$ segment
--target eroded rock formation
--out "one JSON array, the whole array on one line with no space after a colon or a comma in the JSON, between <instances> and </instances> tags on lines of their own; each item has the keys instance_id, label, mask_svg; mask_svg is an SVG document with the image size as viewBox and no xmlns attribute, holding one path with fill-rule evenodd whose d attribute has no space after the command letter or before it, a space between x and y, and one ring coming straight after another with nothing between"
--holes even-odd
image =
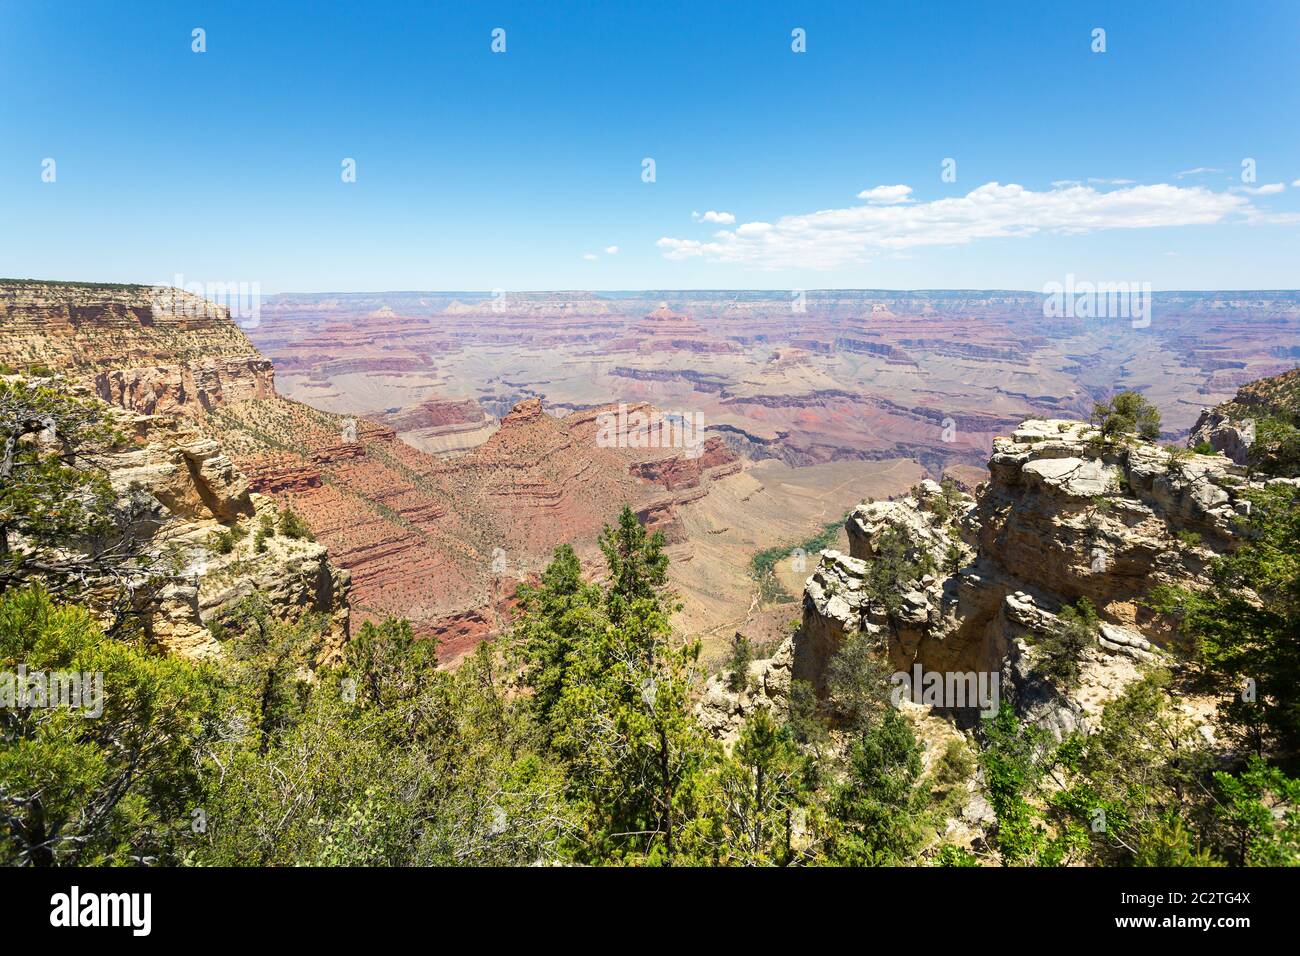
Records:
<instances>
[{"instance_id":1,"label":"eroded rock formation","mask_svg":"<svg viewBox=\"0 0 1300 956\"><path fill-rule=\"evenodd\" d=\"M265 523L275 527L278 513L274 501L250 491L249 482L217 441L204 436L190 419L171 415L148 415L104 408L125 439L113 447L84 450L105 473L119 499L114 511L128 516L138 574L111 581L87 580L84 599L95 610L106 608L123 585L136 595L144 633L164 650L197 659L222 655L222 645L209 625L223 622L243 599L256 596L272 617L293 624L309 614L324 617L326 625L316 662L336 660L349 636L349 573L330 565L325 547L312 541L272 533L258 545L256 530ZM96 402L86 386L69 385L66 390L88 402ZM144 587L147 578L162 577L161 589Z\"/></svg>"},{"instance_id":2,"label":"eroded rock formation","mask_svg":"<svg viewBox=\"0 0 1300 956\"><path fill-rule=\"evenodd\" d=\"M1208 561L1236 546L1237 519L1248 513L1246 471L1224 456L1169 450L1138 440L1105 444L1094 427L1066 420L1028 420L1009 437L996 439L987 481L973 496L926 481L903 499L862 504L847 520L850 554L827 550L805 586L803 621L794 641L794 676L825 692L825 664L850 634L864 634L878 643L898 671L999 672L1003 690L1022 710L1060 734L1086 723L1144 664L1156 660L1169 637L1140 603L1156 583L1202 586ZM1059 629L1061 609L1086 597L1101 617L1099 640L1084 652L1080 684L1068 692L1038 672L1039 638ZM901 531L913 575L902 588L883 590L871 572L886 536Z\"/></svg>"},{"instance_id":3,"label":"eroded rock formation","mask_svg":"<svg viewBox=\"0 0 1300 956\"><path fill-rule=\"evenodd\" d=\"M735 690L729 682L729 673L715 674L708 679L696 709L701 726L709 733L729 746L736 741L749 715L756 709L766 709L779 719L788 714L794 647L792 638L781 643L771 657L752 661L744 682Z\"/></svg>"}]
</instances>

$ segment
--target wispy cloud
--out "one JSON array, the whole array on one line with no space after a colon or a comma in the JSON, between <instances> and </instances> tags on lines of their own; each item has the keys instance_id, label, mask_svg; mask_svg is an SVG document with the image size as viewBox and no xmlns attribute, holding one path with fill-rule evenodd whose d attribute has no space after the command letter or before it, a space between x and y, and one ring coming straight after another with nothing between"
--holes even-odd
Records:
<instances>
[{"instance_id":1,"label":"wispy cloud","mask_svg":"<svg viewBox=\"0 0 1300 956\"><path fill-rule=\"evenodd\" d=\"M735 223L735 217L732 213L720 211L709 210L702 214L698 212L692 212L692 219L697 222L712 223L727 225Z\"/></svg>"},{"instance_id":2,"label":"wispy cloud","mask_svg":"<svg viewBox=\"0 0 1300 956\"><path fill-rule=\"evenodd\" d=\"M1086 183L1094 185L1132 185L1136 183L1134 179L1121 178L1111 179L1113 178L1087 177ZM1064 179L1050 182L1053 188L1061 188L1071 186L1078 186L1084 184L1084 180L1074 179Z\"/></svg>"},{"instance_id":3,"label":"wispy cloud","mask_svg":"<svg viewBox=\"0 0 1300 956\"><path fill-rule=\"evenodd\" d=\"M1193 168L1177 172L1174 177L1181 179L1188 176L1210 174L1218 174L1223 172L1222 168L1200 167Z\"/></svg>"},{"instance_id":4,"label":"wispy cloud","mask_svg":"<svg viewBox=\"0 0 1300 956\"><path fill-rule=\"evenodd\" d=\"M1257 196L1272 195L1280 193L1284 191L1285 187L1284 183L1279 182L1252 187L1253 186L1244 186L1232 187L1231 191Z\"/></svg>"},{"instance_id":5,"label":"wispy cloud","mask_svg":"<svg viewBox=\"0 0 1300 956\"><path fill-rule=\"evenodd\" d=\"M909 198L913 188L906 185L883 185L863 190L857 194L857 198L874 204L889 205L913 201Z\"/></svg>"},{"instance_id":6,"label":"wispy cloud","mask_svg":"<svg viewBox=\"0 0 1300 956\"><path fill-rule=\"evenodd\" d=\"M876 253L917 247L964 245L981 239L1034 236L1041 233L1081 234L1104 229L1132 229L1213 224L1236 218L1252 222L1281 221L1259 212L1245 196L1194 186L1184 187L1167 184L1139 185L1103 191L1079 184L1043 192L994 182L980 186L964 196L925 202L873 204L782 217L774 222L752 222L719 231L708 241L664 236L657 243L666 258L676 260L695 258L767 268L830 268L861 260Z\"/></svg>"},{"instance_id":7,"label":"wispy cloud","mask_svg":"<svg viewBox=\"0 0 1300 956\"><path fill-rule=\"evenodd\" d=\"M617 254L619 251L619 246L615 245L611 245L604 248L605 253L611 255Z\"/></svg>"},{"instance_id":8,"label":"wispy cloud","mask_svg":"<svg viewBox=\"0 0 1300 956\"><path fill-rule=\"evenodd\" d=\"M598 258L597 254L593 253L585 253L582 258L587 261L593 261Z\"/></svg>"}]
</instances>

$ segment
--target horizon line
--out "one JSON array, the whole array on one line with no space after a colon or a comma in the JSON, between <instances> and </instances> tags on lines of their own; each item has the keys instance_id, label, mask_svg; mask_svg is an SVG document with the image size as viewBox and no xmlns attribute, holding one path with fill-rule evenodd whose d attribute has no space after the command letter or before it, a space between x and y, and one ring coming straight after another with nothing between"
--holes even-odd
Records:
<instances>
[{"instance_id":1,"label":"horizon line","mask_svg":"<svg viewBox=\"0 0 1300 956\"><path fill-rule=\"evenodd\" d=\"M413 294L493 296L497 291L515 295L557 294L561 295L664 294L676 295L692 293L779 293L787 295L794 293L885 293L900 294L965 293L1030 295L1043 296L1051 293L1030 289L955 287L919 287L909 288L844 286L840 287L802 288L789 286L771 287L734 287L652 288L602 288L468 289L400 288L353 290L291 290L264 293L268 296L319 295L409 295ZM124 288L178 288L162 283L0 277L0 284L38 284L94 287L101 286ZM1288 288L1256 288L1152 289L1152 294L1300 294L1300 287ZM1085 279L1080 281L1097 283L1110 281Z\"/></svg>"}]
</instances>

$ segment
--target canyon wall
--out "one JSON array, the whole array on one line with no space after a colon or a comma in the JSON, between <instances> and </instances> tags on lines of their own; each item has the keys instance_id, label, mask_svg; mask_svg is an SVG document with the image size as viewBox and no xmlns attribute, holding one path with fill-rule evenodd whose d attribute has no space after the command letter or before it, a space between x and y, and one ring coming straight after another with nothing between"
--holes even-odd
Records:
<instances>
[{"instance_id":1,"label":"canyon wall","mask_svg":"<svg viewBox=\"0 0 1300 956\"><path fill-rule=\"evenodd\" d=\"M0 281L0 358L13 369L51 370L92 385L98 395L110 403L147 414L164 413L198 416L221 404L274 394L272 361L263 358L224 308L183 290L148 286Z\"/></svg>"}]
</instances>

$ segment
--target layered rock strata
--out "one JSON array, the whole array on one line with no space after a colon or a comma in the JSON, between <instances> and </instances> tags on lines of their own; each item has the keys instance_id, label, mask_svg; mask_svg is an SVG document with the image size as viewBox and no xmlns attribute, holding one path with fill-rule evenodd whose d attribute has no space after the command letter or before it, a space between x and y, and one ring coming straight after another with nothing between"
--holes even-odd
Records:
<instances>
[{"instance_id":1,"label":"layered rock strata","mask_svg":"<svg viewBox=\"0 0 1300 956\"><path fill-rule=\"evenodd\" d=\"M227 309L196 295L167 287L0 281L0 359L19 370L38 366L92 386L106 402L146 414L173 413L196 416L222 404L270 396L274 390L272 362L262 357L241 329L231 320Z\"/></svg>"},{"instance_id":2,"label":"layered rock strata","mask_svg":"<svg viewBox=\"0 0 1300 956\"><path fill-rule=\"evenodd\" d=\"M1009 437L996 439L987 482L972 496L926 481L903 499L862 504L847 520L850 554L827 550L806 585L803 620L795 637L793 675L825 693L826 663L850 635L862 634L877 642L897 671L998 673L1004 694L1016 699L1017 706L1060 734L1086 724L1142 665L1157 660L1168 635L1140 603L1156 583L1201 587L1209 560L1235 547L1238 522L1250 509L1243 492L1262 483L1247 481L1244 469L1224 456L1167 450L1145 442L1105 443L1092 426L1065 420L1028 420ZM1060 629L1060 610L1086 597L1101 617L1099 640L1083 654L1081 685L1069 694L1038 674L1039 638ZM870 563L880 557L881 542L896 529L902 532L911 566L921 570L895 594L884 595L873 581Z\"/></svg>"}]
</instances>

